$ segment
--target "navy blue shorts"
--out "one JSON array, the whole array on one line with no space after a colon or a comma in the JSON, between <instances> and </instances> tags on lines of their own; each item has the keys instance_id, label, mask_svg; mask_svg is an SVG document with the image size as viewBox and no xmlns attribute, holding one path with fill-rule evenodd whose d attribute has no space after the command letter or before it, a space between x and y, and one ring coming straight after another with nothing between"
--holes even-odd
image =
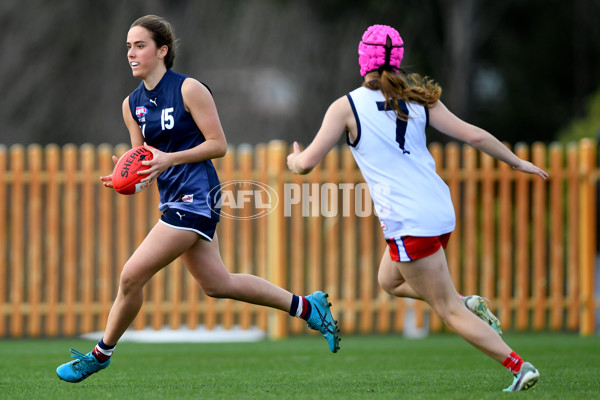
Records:
<instances>
[{"instance_id":1,"label":"navy blue shorts","mask_svg":"<svg viewBox=\"0 0 600 400\"><path fill-rule=\"evenodd\" d=\"M168 208L160 217L160 221L166 225L176 229L187 230L195 232L201 236L205 240L211 242L217 227L218 221L212 219L204 216L177 209Z\"/></svg>"}]
</instances>

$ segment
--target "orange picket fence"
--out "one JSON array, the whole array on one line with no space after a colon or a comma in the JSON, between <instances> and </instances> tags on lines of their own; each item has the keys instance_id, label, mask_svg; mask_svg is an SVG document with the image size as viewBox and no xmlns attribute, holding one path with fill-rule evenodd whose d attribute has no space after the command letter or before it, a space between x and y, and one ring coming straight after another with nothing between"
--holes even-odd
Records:
<instances>
[{"instance_id":1,"label":"orange picket fence","mask_svg":"<svg viewBox=\"0 0 600 400\"><path fill-rule=\"evenodd\" d=\"M536 330L595 332L595 312L600 306L594 287L597 252L598 188L597 144L589 139L570 145L516 145L515 153L547 168L551 175L547 182L515 171L466 145L430 145L441 175L450 186L458 222L447 249L451 274L460 292L467 294L478 293L491 300L505 330ZM159 218L156 186L132 197L120 195L100 184L98 177L112 171L111 155L124 153L126 146L25 146L0 147L0 217L5 223L0 232L0 337L45 337L68 336L102 330L117 289L119 273L125 261ZM333 150L313 172L304 176L293 175L285 169L289 145L276 140L268 144L233 148L216 164L222 183L223 214L217 231L223 259L230 272L257 274L299 295L322 289L328 292L343 334L394 333L407 329L408 314L415 317L411 324L436 332L447 329L424 303L394 298L382 291L377 284L377 269L385 245L366 187L347 147ZM282 312L248 304L205 296L179 259L158 273L145 288L146 300L132 328L226 327L259 327L275 338L307 332L305 323Z\"/></svg>"}]
</instances>

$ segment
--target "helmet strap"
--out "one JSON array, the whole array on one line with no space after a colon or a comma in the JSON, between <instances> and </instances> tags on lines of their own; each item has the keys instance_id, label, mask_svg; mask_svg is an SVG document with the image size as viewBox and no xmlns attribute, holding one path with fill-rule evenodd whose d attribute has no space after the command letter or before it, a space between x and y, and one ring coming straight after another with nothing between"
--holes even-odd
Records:
<instances>
[{"instance_id":1,"label":"helmet strap","mask_svg":"<svg viewBox=\"0 0 600 400\"><path fill-rule=\"evenodd\" d=\"M393 67L390 65L391 53L393 47L391 36L387 35L385 47L385 59L384 64L379 67L378 71L380 75L385 71L393 72Z\"/></svg>"}]
</instances>

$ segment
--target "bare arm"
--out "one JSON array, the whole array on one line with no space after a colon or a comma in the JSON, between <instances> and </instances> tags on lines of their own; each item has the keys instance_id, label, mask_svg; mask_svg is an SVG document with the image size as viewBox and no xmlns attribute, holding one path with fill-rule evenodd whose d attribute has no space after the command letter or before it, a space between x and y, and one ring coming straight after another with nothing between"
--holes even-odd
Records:
<instances>
[{"instance_id":1,"label":"bare arm","mask_svg":"<svg viewBox=\"0 0 600 400\"><path fill-rule=\"evenodd\" d=\"M227 143L214 100L208 88L196 80L191 78L187 78L182 85L182 92L184 104L187 110L191 115L199 129L202 131L205 141L194 148L178 152L173 154L173 165L197 162L222 157L226 154L227 148Z\"/></svg>"},{"instance_id":2,"label":"bare arm","mask_svg":"<svg viewBox=\"0 0 600 400\"><path fill-rule=\"evenodd\" d=\"M356 130L353 113L348 99L344 96L333 102L327 111L320 129L312 142L304 151L300 151L298 143L294 142L293 152L287 156L287 160L288 168L295 173L300 174L307 174L322 160L329 151L338 141L343 133L347 130Z\"/></svg>"},{"instance_id":3,"label":"bare arm","mask_svg":"<svg viewBox=\"0 0 600 400\"><path fill-rule=\"evenodd\" d=\"M531 163L521 159L512 152L496 138L488 132L478 127L468 123L462 120L449 111L440 100L429 110L430 118L430 125L437 130L454 138L465 142L479 150L493 157L510 165L511 167L520 171L537 175L544 179L548 178L548 173Z\"/></svg>"},{"instance_id":4,"label":"bare arm","mask_svg":"<svg viewBox=\"0 0 600 400\"><path fill-rule=\"evenodd\" d=\"M132 147L136 147L144 144L144 140L141 129L139 126L137 121L133 118L129 105L129 96L123 101L122 108L122 112L124 121L127 128L130 134L130 139Z\"/></svg>"},{"instance_id":5,"label":"bare arm","mask_svg":"<svg viewBox=\"0 0 600 400\"><path fill-rule=\"evenodd\" d=\"M130 138L132 146L133 147L139 146L144 144L144 139L140 128L138 124L134 119L132 115L129 106L129 97L126 97L122 104L122 113L125 124L130 134ZM100 178L104 186L109 187L113 187L112 182L112 175L108 175L102 176ZM112 157L114 164L118 161L117 157L113 155Z\"/></svg>"}]
</instances>

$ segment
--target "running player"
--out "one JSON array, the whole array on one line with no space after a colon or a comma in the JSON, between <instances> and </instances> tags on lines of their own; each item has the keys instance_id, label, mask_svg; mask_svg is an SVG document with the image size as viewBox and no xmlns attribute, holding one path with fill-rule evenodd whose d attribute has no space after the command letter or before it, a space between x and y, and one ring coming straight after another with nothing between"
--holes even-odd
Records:
<instances>
[{"instance_id":1,"label":"running player","mask_svg":"<svg viewBox=\"0 0 600 400\"><path fill-rule=\"evenodd\" d=\"M477 317L465 307L465 300L457 293L448 270L444 249L455 226L455 217L449 189L436 172L434 161L426 146L425 128L429 125L453 138L461 140L520 171L547 178L547 173L533 164L518 157L493 136L484 130L463 121L451 113L440 100L441 89L436 83L417 74L407 74L399 69L404 53L403 40L395 29L384 25L375 25L368 28L359 44L359 62L363 85L333 102L326 113L321 127L311 144L302 153L297 142L287 160L288 166L294 173L305 174L311 171L346 132L351 151L368 185L388 246L380 264L378 280L383 289L392 295L425 300L445 323L475 347L503 365L514 374L513 383L504 391L520 391L531 387L539 380L539 373L532 364L526 362L508 346L489 324L489 316L481 315L488 323ZM486 304L479 297L476 308Z\"/></svg>"},{"instance_id":2,"label":"running player","mask_svg":"<svg viewBox=\"0 0 600 400\"><path fill-rule=\"evenodd\" d=\"M150 15L138 19L131 26L127 36L127 56L133 75L143 81L123 102L123 117L129 131L132 146L145 145L153 154L153 160L144 162L151 167L142 173L148 174L144 181L157 180L160 197L161 218L123 267L117 296L109 314L104 336L91 352L84 354L72 349L74 360L57 368L58 377L69 382L78 382L109 365L114 348L139 311L143 301L143 288L150 278L177 257L181 257L184 264L209 297L228 298L279 309L306 320L310 328L320 331L327 340L330 350L335 353L339 348L338 328L331 314L327 294L319 291L305 297L295 295L255 275L229 273L222 262L215 230L219 219L218 194L219 181L211 160L225 155L227 144L210 90L198 81L172 70L175 53L175 36L171 25L161 17ZM105 186L112 187L111 176L101 177Z\"/></svg>"}]
</instances>

